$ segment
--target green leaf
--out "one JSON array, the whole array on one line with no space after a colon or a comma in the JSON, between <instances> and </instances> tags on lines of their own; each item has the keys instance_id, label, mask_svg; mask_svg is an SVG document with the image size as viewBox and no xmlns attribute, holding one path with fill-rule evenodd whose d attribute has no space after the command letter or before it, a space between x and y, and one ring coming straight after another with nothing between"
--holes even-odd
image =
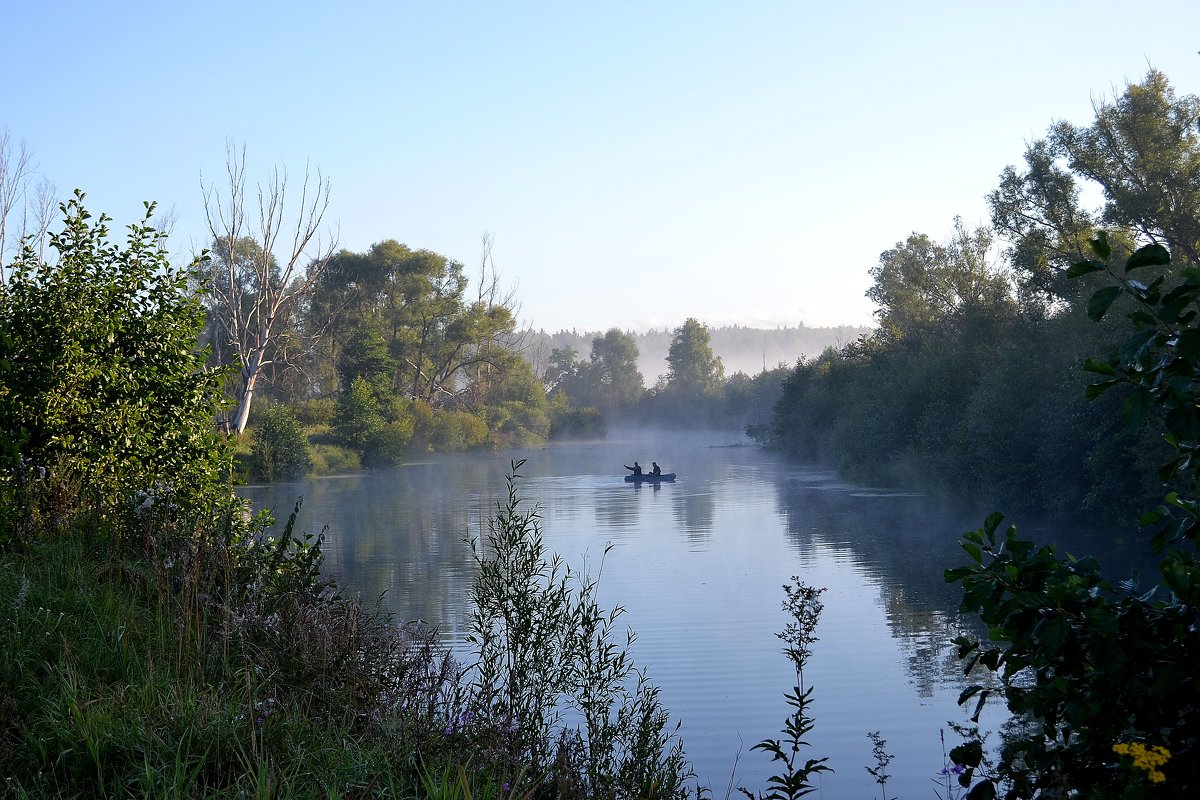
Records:
<instances>
[{"instance_id":1,"label":"green leaf","mask_svg":"<svg viewBox=\"0 0 1200 800\"><path fill-rule=\"evenodd\" d=\"M1087 400L1091 401L1096 399L1109 389L1122 381L1115 379L1087 385L1085 389L1085 396Z\"/></svg>"},{"instance_id":2,"label":"green leaf","mask_svg":"<svg viewBox=\"0 0 1200 800\"><path fill-rule=\"evenodd\" d=\"M1104 361L1099 361L1091 358L1087 358L1084 363L1083 370L1097 374L1112 376L1116 376L1117 372L1114 366L1108 362Z\"/></svg>"},{"instance_id":3,"label":"green leaf","mask_svg":"<svg viewBox=\"0 0 1200 800\"><path fill-rule=\"evenodd\" d=\"M1102 288L1093 294L1088 304L1087 313L1090 318L1095 321L1101 320L1118 297L1121 291L1121 287L1117 286L1108 286Z\"/></svg>"},{"instance_id":4,"label":"green leaf","mask_svg":"<svg viewBox=\"0 0 1200 800\"><path fill-rule=\"evenodd\" d=\"M1109 258L1111 254L1111 249L1108 241L1107 232L1102 230L1098 232L1097 236L1089 242L1091 248L1098 257L1105 260Z\"/></svg>"},{"instance_id":5,"label":"green leaf","mask_svg":"<svg viewBox=\"0 0 1200 800\"><path fill-rule=\"evenodd\" d=\"M1151 244L1140 248L1132 254L1125 266L1125 271L1128 272L1132 270L1149 266L1164 266L1170 264L1171 258L1169 251L1160 244Z\"/></svg>"},{"instance_id":6,"label":"green leaf","mask_svg":"<svg viewBox=\"0 0 1200 800\"><path fill-rule=\"evenodd\" d=\"M975 768L979 766L982 761L983 754L982 743L977 741L969 741L962 744L951 749L949 756L952 762L958 765Z\"/></svg>"},{"instance_id":7,"label":"green leaf","mask_svg":"<svg viewBox=\"0 0 1200 800\"><path fill-rule=\"evenodd\" d=\"M1067 278L1073 278L1099 271L1103 271L1105 267L1103 263L1093 260L1089 260L1072 264L1066 271Z\"/></svg>"}]
</instances>

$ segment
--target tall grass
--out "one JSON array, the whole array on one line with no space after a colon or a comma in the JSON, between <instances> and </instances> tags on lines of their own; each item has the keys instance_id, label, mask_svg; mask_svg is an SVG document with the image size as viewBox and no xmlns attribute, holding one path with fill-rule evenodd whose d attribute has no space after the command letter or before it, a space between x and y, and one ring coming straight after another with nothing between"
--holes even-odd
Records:
<instances>
[{"instance_id":1,"label":"tall grass","mask_svg":"<svg viewBox=\"0 0 1200 800\"><path fill-rule=\"evenodd\" d=\"M277 536L268 535L272 521L224 493L185 498L162 489L133 498L126 509L89 506L87 492L56 477L7 488L0 496L9 519L20 517L19 533L0 552L0 797L274 797L685 797L690 771L655 689L627 656L631 635L615 635L621 609L604 610L595 602L596 583L544 552L535 513L526 513L518 495L515 463L508 494L478 549L475 626L479 647L468 666L454 661L427 626L400 623L321 579L321 537L298 535L292 517ZM582 724L564 724L565 708Z\"/></svg>"}]
</instances>

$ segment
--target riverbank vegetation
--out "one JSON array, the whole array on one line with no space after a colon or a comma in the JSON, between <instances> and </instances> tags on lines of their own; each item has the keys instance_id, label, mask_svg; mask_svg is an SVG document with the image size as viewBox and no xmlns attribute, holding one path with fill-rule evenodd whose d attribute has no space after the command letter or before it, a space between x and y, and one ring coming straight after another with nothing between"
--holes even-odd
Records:
<instances>
[{"instance_id":1,"label":"riverbank vegetation","mask_svg":"<svg viewBox=\"0 0 1200 800\"><path fill-rule=\"evenodd\" d=\"M978 505L1000 506L1045 517L1130 522L1162 493L1154 466L1166 456L1156 409L1126 407L1128 400L1113 393L1089 399L1083 362L1114 350L1123 338L1123 326L1108 316L1096 323L1087 313L1097 278L1066 279L1071 264L1092 257L1088 242L1104 228L1116 252L1130 253L1141 242L1172 243L1179 269L1193 266L1196 245L1197 98L1177 97L1164 76L1154 71L1110 101L1097 103L1095 121L1084 127L1061 121L1027 148L1023 166L1006 168L988 198L991 226L972 226L959 219L945 242L916 232L881 254L868 295L878 304L878 330L850 344L804 360L790 371L770 425L752 430L756 438L796 458L834 464L848 477L865 483L916 487ZM1090 210L1083 201L1102 194L1103 206Z\"/></svg>"},{"instance_id":2,"label":"riverbank vegetation","mask_svg":"<svg viewBox=\"0 0 1200 800\"><path fill-rule=\"evenodd\" d=\"M231 492L230 454L214 425L222 377L194 346L206 315L189 283L198 264L173 267L149 218L131 227L125 245L110 243L107 218L91 219L78 193L65 207L65 229L50 240L57 261L50 266L26 247L0 289L0 458L0 773L5 797L634 797L685 797L695 793L683 749L647 675L637 670L616 625L623 611L596 603L596 582L544 552L537 513L517 496L518 463L513 463L508 500L498 508L484 541L474 543L474 658L459 664L437 645L435 632L420 625L401 625L321 577L321 538L296 533L293 518L274 536L268 516L254 514ZM282 448L271 451L271 464L285 468L295 455ZM280 416L277 438L296 439L294 426Z\"/></svg>"},{"instance_id":3,"label":"riverbank vegetation","mask_svg":"<svg viewBox=\"0 0 1200 800\"><path fill-rule=\"evenodd\" d=\"M831 461L859 481L919 486L1024 514L1050 515L1064 524L1140 525L1159 563L1157 581L1120 571L1112 579L1093 558L1078 558L1023 538L995 512L962 542L970 563L946 571L946 580L963 584L963 611L977 616L989 627L986 641L963 635L956 640L965 673L992 677L966 688L960 700L978 714L988 696L999 697L1012 714L993 762L979 738L951 750L959 786L970 797L1184 797L1197 788L1197 613L1200 567L1197 562L1200 397L1200 197L1196 180L1200 163L1200 97L1177 97L1164 76L1153 70L1110 100L1095 103L1096 119L1084 128L1062 121L1027 149L1025 168L1007 168L989 198L993 227L971 228L959 221L944 244L915 233L880 256L869 296L879 304L879 331L847 346L801 362L788 376L770 427L753 430L759 439L797 458ZM1101 191L1105 205L1093 213L1080 203L1085 185Z\"/></svg>"}]
</instances>

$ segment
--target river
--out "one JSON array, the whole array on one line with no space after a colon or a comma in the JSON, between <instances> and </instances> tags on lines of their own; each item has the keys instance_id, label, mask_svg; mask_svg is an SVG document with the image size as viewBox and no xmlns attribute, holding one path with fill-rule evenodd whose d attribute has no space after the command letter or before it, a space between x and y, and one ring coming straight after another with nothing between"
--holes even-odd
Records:
<instances>
[{"instance_id":1,"label":"river","mask_svg":"<svg viewBox=\"0 0 1200 800\"><path fill-rule=\"evenodd\" d=\"M464 537L478 536L505 490L504 477L513 459L526 459L518 486L523 497L541 505L544 543L574 566L597 572L607 544L600 598L626 607L625 623L637 633L632 655L662 690L661 699L676 720L700 781L721 799L730 785L762 790L774 764L752 744L779 734L789 710L783 699L795 676L776 636L786 623L782 586L794 578L827 590L805 683L815 687L811 757L826 756L835 772L819 777L820 798L878 798L880 790L864 767L873 764L868 731L879 731L895 759L889 767L888 798L934 797L935 779L944 764L939 731L946 729L946 748L956 743L946 721L968 722L955 700L965 684L949 641L971 623L956 614L961 592L941 579L944 568L966 562L957 544L960 533L981 524L982 517L946 515L921 495L851 486L826 470L788 464L751 446L735 432L699 435L612 435L603 442L555 444L542 449L481 455L436 457L389 471L245 488L242 493L285 517L298 495L304 498L299 529L315 531L327 526L325 571L365 597L378 598L402 619L421 619L439 626L449 646L462 646L471 565ZM636 460L678 473L678 482L654 487L623 482L624 466Z\"/></svg>"}]
</instances>

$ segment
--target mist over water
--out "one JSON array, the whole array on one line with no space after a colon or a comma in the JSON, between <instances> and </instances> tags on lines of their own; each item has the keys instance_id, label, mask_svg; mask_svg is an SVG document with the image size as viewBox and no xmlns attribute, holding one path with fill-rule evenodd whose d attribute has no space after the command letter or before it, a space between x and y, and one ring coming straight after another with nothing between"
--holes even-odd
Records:
<instances>
[{"instance_id":1,"label":"mist over water","mask_svg":"<svg viewBox=\"0 0 1200 800\"><path fill-rule=\"evenodd\" d=\"M736 766L733 784L759 790L773 770L766 756L749 748L765 737L777 738L788 711L783 698L795 678L775 634L785 626L782 585L793 577L828 590L805 683L815 687L810 757L828 756L834 772L819 779L824 797L872 797L878 789L863 767L873 763L867 731L879 730L894 755L887 795L911 798L932 796L932 779L943 766L938 732L948 720L967 721L954 701L965 684L950 641L969 621L957 616L960 590L943 582L943 569L965 562L957 543L962 531L980 526L982 517L946 514L919 495L845 484L829 471L787 464L748 445L737 431L689 435L615 431L605 441L557 444L542 449L481 455L436 457L391 471L246 488L243 494L283 515L304 495L300 529L314 531L328 525L325 571L365 597L377 597L401 619L421 619L439 626L448 645L461 648L472 573L465 537L478 537L505 491L504 477L513 459L526 459L519 485L522 498L540 505L546 547L595 575L603 565L600 601L628 609L624 622L638 634L632 655L662 689L662 700L677 721L700 780L722 798ZM677 483L655 486L624 483L624 466L636 460L679 474ZM992 725L1001 719L998 708L987 715Z\"/></svg>"}]
</instances>

